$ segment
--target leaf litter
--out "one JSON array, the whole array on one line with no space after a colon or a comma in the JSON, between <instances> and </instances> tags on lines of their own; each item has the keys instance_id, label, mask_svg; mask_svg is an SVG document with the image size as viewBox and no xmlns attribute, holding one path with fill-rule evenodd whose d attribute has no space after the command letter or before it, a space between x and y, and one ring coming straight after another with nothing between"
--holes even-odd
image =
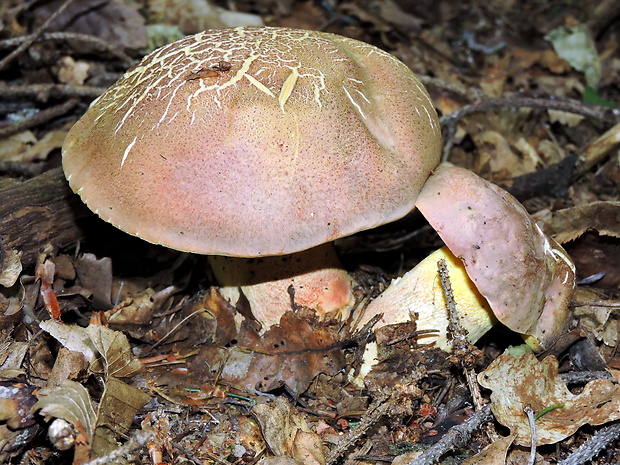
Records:
<instances>
[{"instance_id":1,"label":"leaf litter","mask_svg":"<svg viewBox=\"0 0 620 465\"><path fill-rule=\"evenodd\" d=\"M27 456L33 463L81 463L119 451L139 464L177 461L251 463L263 455L262 463L324 463L345 437L355 438L340 456L413 462L412 443L436 443L451 426L464 424L472 412L461 374L442 352L418 346L413 323L393 331L409 337L391 338L378 351L381 361L368 376L363 388L350 385L368 334L349 334L345 325L318 322L312 314L289 312L278 326L260 336L247 310L232 308L218 296L202 263L155 247L137 246L102 228L100 237L91 231L79 247L46 250L35 269L16 248L5 251L0 272L0 374L4 390L0 394L0 461L10 463ZM436 105L445 116L478 99L528 92L607 104L618 101L618 32L609 2L549 5L507 2L471 2L448 9L433 1L410 7L401 2L335 2L331 10L306 2L253 2L248 20L320 28L369 41L392 51L416 72L442 81L426 81ZM618 220L618 121L526 107L476 113L458 121L450 160L511 188L517 176L538 175L576 156L580 167L551 186L526 185L523 200L542 228L566 246L584 282L573 298L579 339L602 360L603 367L618 379ZM538 447L546 459L558 461L591 435L592 425L607 424L617 417L617 388L610 380L597 380L569 390L559 378L557 359L501 354L506 344L521 342L499 329L480 345L486 357L477 368L482 383L492 390L491 399L496 419L514 433L495 443L478 433L461 450L470 455L489 444L495 449L471 463L522 463L529 452L518 448L532 437L521 407L529 405L538 413L554 407L536 421L539 444L560 441L557 449ZM35 42L2 79L2 84L53 83L94 89L109 86L151 40L148 23L160 15L186 28L205 28L207 19L197 12L210 8L221 22L224 10L205 1L177 2L162 11L161 1L145 2L143 11L131 2L119 0L91 9L92 2L74 2L49 31L96 35L103 42ZM411 222L342 240L343 256L360 277L359 303L368 298L387 281L416 264L422 246L430 248L434 237L418 234L421 246L401 241ZM59 145L70 123L51 120L2 138L0 164L4 177L32 176L59 164ZM63 3L59 1L23 9L0 8L7 20L6 37L28 34ZM20 109L2 114L3 124L21 123L57 101L59 95L40 93ZM58 439L41 440L52 427L42 416L66 420L75 439L67 449L53 448ZM42 282L43 278L57 297L62 324L45 318L50 308L41 297ZM584 348L561 359L561 371L575 371ZM354 435L357 421L365 425L367 438ZM390 399L384 411L373 402L380 398ZM46 225L32 225L47 237ZM190 5L196 13L184 16Z\"/></svg>"}]
</instances>

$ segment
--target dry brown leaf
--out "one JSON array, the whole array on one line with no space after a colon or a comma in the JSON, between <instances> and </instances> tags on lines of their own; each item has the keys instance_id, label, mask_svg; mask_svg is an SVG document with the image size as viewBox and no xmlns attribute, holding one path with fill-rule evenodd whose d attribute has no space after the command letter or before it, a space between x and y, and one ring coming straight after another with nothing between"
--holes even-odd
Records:
<instances>
[{"instance_id":1,"label":"dry brown leaf","mask_svg":"<svg viewBox=\"0 0 620 465\"><path fill-rule=\"evenodd\" d=\"M118 448L117 439L127 434L138 410L144 406L150 400L150 396L140 390L121 381L111 375L107 380L104 393L100 402L97 414L96 427L92 441L92 448L91 458L103 456L112 452Z\"/></svg>"},{"instance_id":2,"label":"dry brown leaf","mask_svg":"<svg viewBox=\"0 0 620 465\"><path fill-rule=\"evenodd\" d=\"M112 307L112 261L108 256L98 260L95 255L88 253L84 253L76 262L75 267L81 286L88 289L92 292L93 303L105 311Z\"/></svg>"},{"instance_id":3,"label":"dry brown leaf","mask_svg":"<svg viewBox=\"0 0 620 465\"><path fill-rule=\"evenodd\" d=\"M132 376L142 369L142 365L139 360L134 357L127 337L121 331L115 331L101 325L95 325L91 324L86 329L86 333L92 342L94 347L101 356L92 361L91 369L94 371L104 371L108 377L112 376L121 378Z\"/></svg>"},{"instance_id":4,"label":"dry brown leaf","mask_svg":"<svg viewBox=\"0 0 620 465\"><path fill-rule=\"evenodd\" d=\"M39 324L40 328L54 337L64 346L70 350L82 353L91 363L91 370L98 372L105 372L106 376L127 377L131 376L142 369L142 364L134 357L126 336L121 331L115 331L101 325L92 324L85 328L75 325L66 325L47 319Z\"/></svg>"},{"instance_id":5,"label":"dry brown leaf","mask_svg":"<svg viewBox=\"0 0 620 465\"><path fill-rule=\"evenodd\" d=\"M34 386L30 386L23 383L4 382L0 382L0 422L6 421L8 426L12 429L21 429L33 425L36 421L31 413L31 409L38 399L33 394L38 388Z\"/></svg>"},{"instance_id":6,"label":"dry brown leaf","mask_svg":"<svg viewBox=\"0 0 620 465\"><path fill-rule=\"evenodd\" d=\"M37 142L37 139L33 132L27 130L5 138L0 139L0 161L21 161L21 154L25 152L31 146Z\"/></svg>"},{"instance_id":7,"label":"dry brown leaf","mask_svg":"<svg viewBox=\"0 0 620 465\"><path fill-rule=\"evenodd\" d=\"M147 324L151 320L155 305L154 299L155 291L151 288L147 288L141 292L127 297L112 309L104 312L109 324L114 326L130 324L135 325Z\"/></svg>"},{"instance_id":8,"label":"dry brown leaf","mask_svg":"<svg viewBox=\"0 0 620 465\"><path fill-rule=\"evenodd\" d=\"M325 465L325 460L322 449L321 440L318 434L312 432L301 415L293 410L287 400L282 397L278 397L273 404L259 404L253 408L252 412L260 424L263 435L272 452L277 456L284 457L292 457L296 463L307 465Z\"/></svg>"},{"instance_id":9,"label":"dry brown leaf","mask_svg":"<svg viewBox=\"0 0 620 465\"><path fill-rule=\"evenodd\" d=\"M620 201L598 201L587 204L581 205L552 212L548 211L535 215L535 219L539 224L545 233L551 236L561 244L574 240L588 230L592 229L597 231L602 235L620 238Z\"/></svg>"},{"instance_id":10,"label":"dry brown leaf","mask_svg":"<svg viewBox=\"0 0 620 465\"><path fill-rule=\"evenodd\" d=\"M39 327L60 342L63 346L72 351L78 352L84 355L87 360L92 361L97 351L93 343L87 333L85 328L75 325L66 325L59 323L51 319L39 322Z\"/></svg>"},{"instance_id":11,"label":"dry brown leaf","mask_svg":"<svg viewBox=\"0 0 620 465\"><path fill-rule=\"evenodd\" d=\"M96 417L94 405L86 388L77 382L66 380L59 386L43 388L37 393L38 401L33 407L33 411L40 409L42 415L50 417L61 418L72 424L78 434L76 438L73 464L78 465L89 460L91 439L95 428Z\"/></svg>"},{"instance_id":12,"label":"dry brown leaf","mask_svg":"<svg viewBox=\"0 0 620 465\"><path fill-rule=\"evenodd\" d=\"M140 50L147 46L146 39L145 20L139 11L140 6L138 2L123 0L111 0L103 2L96 0L81 0L77 2L73 2L49 25L48 29L54 31L82 33L95 36L117 47L121 50L126 49ZM47 19L63 5L64 0L56 0L42 4L33 11L38 25ZM88 43L77 42L71 47L80 51L93 49Z\"/></svg>"},{"instance_id":13,"label":"dry brown leaf","mask_svg":"<svg viewBox=\"0 0 620 465\"><path fill-rule=\"evenodd\" d=\"M24 152L19 155L19 161L23 163L31 162L37 160L45 160L53 150L61 148L68 131L68 127L67 129L54 130L47 132L43 138L27 148Z\"/></svg>"},{"instance_id":14,"label":"dry brown leaf","mask_svg":"<svg viewBox=\"0 0 620 465\"><path fill-rule=\"evenodd\" d=\"M9 287L13 286L17 282L22 270L22 265L21 260L22 252L14 249L11 249L6 252L0 271L0 286Z\"/></svg>"},{"instance_id":15,"label":"dry brown leaf","mask_svg":"<svg viewBox=\"0 0 620 465\"><path fill-rule=\"evenodd\" d=\"M491 389L492 411L499 422L509 428L516 435L515 444L530 446L531 434L529 422L523 410L529 405L536 414L553 406L557 407L540 417L536 423L537 445L552 444L571 436L584 424L597 425L620 419L620 386L613 385L609 380L597 379L586 384L581 394L573 395L559 377L557 360L550 356L541 362L531 353L526 353L517 358L507 351L499 357L483 372L478 375L478 381L483 387Z\"/></svg>"},{"instance_id":16,"label":"dry brown leaf","mask_svg":"<svg viewBox=\"0 0 620 465\"><path fill-rule=\"evenodd\" d=\"M509 436L498 439L485 448L480 452L464 461L462 465L505 465L508 450L514 441L514 434L509 435Z\"/></svg>"},{"instance_id":17,"label":"dry brown leaf","mask_svg":"<svg viewBox=\"0 0 620 465\"><path fill-rule=\"evenodd\" d=\"M24 370L22 368L22 364L28 351L28 342L22 342L14 341L9 331L3 331L0 335L0 378L13 379L24 374Z\"/></svg>"},{"instance_id":18,"label":"dry brown leaf","mask_svg":"<svg viewBox=\"0 0 620 465\"><path fill-rule=\"evenodd\" d=\"M269 391L285 386L294 394L304 392L315 377L322 372L332 377L344 367L344 356L340 348L339 325L330 326L316 321L313 317L305 318L299 313L288 312L281 318L280 325L272 327L260 337L249 321L244 322L238 332L235 328L232 309L212 305L212 301L206 300L210 303L208 317L202 320L210 325L207 329L213 336L205 338L213 344L204 344L199 355L192 360L190 368L198 376L210 366L211 374L219 376L226 381L250 391ZM205 373L204 378L210 375Z\"/></svg>"}]
</instances>

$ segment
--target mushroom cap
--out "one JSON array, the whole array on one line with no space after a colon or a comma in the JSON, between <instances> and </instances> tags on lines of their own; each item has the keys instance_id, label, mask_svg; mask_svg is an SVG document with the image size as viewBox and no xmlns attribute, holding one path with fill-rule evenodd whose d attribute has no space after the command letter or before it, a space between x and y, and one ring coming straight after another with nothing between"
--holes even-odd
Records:
<instances>
[{"instance_id":1,"label":"mushroom cap","mask_svg":"<svg viewBox=\"0 0 620 465\"><path fill-rule=\"evenodd\" d=\"M438 165L441 141L438 120L428 94L416 76L395 57L369 44L323 32L266 27L242 27L209 31L181 39L146 56L95 102L69 132L63 147L63 166L71 187L96 214L126 232L158 244L188 252L245 257L291 253L399 219L413 209L418 194L432 169Z\"/></svg>"},{"instance_id":2,"label":"mushroom cap","mask_svg":"<svg viewBox=\"0 0 620 465\"><path fill-rule=\"evenodd\" d=\"M452 253L463 261L467 273L481 294L485 297L498 320L514 331L530 336L526 341L537 350L547 348L566 330L570 316L568 305L575 285L575 271L574 264L560 245L543 234L522 205L506 191L467 170L446 164L439 167L428 180L415 204L440 236Z\"/></svg>"}]
</instances>

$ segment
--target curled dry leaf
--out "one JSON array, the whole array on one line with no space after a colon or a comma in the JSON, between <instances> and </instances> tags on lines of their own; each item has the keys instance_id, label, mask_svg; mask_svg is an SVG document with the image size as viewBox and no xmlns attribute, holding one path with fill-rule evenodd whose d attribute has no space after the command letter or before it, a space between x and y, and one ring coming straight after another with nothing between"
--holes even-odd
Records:
<instances>
[{"instance_id":1,"label":"curled dry leaf","mask_svg":"<svg viewBox=\"0 0 620 465\"><path fill-rule=\"evenodd\" d=\"M5 255L1 263L0 276L0 286L9 287L13 286L17 281L22 270L22 265L21 260L22 252L17 250L11 249Z\"/></svg>"},{"instance_id":2,"label":"curled dry leaf","mask_svg":"<svg viewBox=\"0 0 620 465\"><path fill-rule=\"evenodd\" d=\"M529 423L523 409L529 405L537 414L551 407L556 407L543 415L536 421L536 432L539 445L556 443L572 435L584 424L597 425L620 419L620 387L608 380L600 379L588 382L580 395L573 395L559 377L557 360L551 356L540 362L532 353L526 353L518 358L507 352L499 357L483 372L478 375L478 381L483 387L491 389L492 411L499 422L510 429L516 435L515 444L530 446L531 434Z\"/></svg>"},{"instance_id":3,"label":"curled dry leaf","mask_svg":"<svg viewBox=\"0 0 620 465\"><path fill-rule=\"evenodd\" d=\"M508 451L514 440L514 434L508 435L510 436L500 438L496 440L480 452L464 461L462 465L505 465Z\"/></svg>"},{"instance_id":4,"label":"curled dry leaf","mask_svg":"<svg viewBox=\"0 0 620 465\"><path fill-rule=\"evenodd\" d=\"M59 341L62 345L71 350L82 353L91 363L91 369L96 372L105 372L107 376L130 377L141 369L142 365L133 355L127 338L121 331L115 331L101 325L91 325L86 328L75 325L68 325L60 324L52 320L47 320L40 323L40 328L47 332Z\"/></svg>"},{"instance_id":5,"label":"curled dry leaf","mask_svg":"<svg viewBox=\"0 0 620 465\"><path fill-rule=\"evenodd\" d=\"M311 431L303 417L299 413L294 411L286 399L278 397L272 405L260 404L254 407L252 411L261 426L264 438L272 451L276 456L293 458L295 463L307 465L324 465L325 461L319 436Z\"/></svg>"},{"instance_id":6,"label":"curled dry leaf","mask_svg":"<svg viewBox=\"0 0 620 465\"><path fill-rule=\"evenodd\" d=\"M602 235L620 238L620 202L616 201L599 201L559 210L553 212L547 211L536 215L535 219L539 222L541 227L545 233L553 236L557 242L564 243L577 238L587 231L593 229L597 231Z\"/></svg>"},{"instance_id":7,"label":"curled dry leaf","mask_svg":"<svg viewBox=\"0 0 620 465\"><path fill-rule=\"evenodd\" d=\"M314 378L322 372L331 377L338 373L344 366L345 362L341 347L341 336L338 331L340 324L329 325L318 321L314 313L310 309L306 315L302 309L295 313L289 311L282 316L279 325L273 326L260 337L251 322L245 321L237 327L234 323L236 317L234 309L215 293L185 310L189 315L203 307L209 310L198 324L208 324L207 331L212 333L212 344L204 344L199 355L192 360L190 369L195 376L204 378L216 376L235 385L250 390L269 391L285 386L293 393L300 393L306 390Z\"/></svg>"},{"instance_id":8,"label":"curled dry leaf","mask_svg":"<svg viewBox=\"0 0 620 465\"><path fill-rule=\"evenodd\" d=\"M91 325L86 328L86 332L101 357L93 361L91 368L94 372L98 369L105 371L108 376L122 377L130 377L142 369L142 364L133 356L129 342L126 336L121 331L115 331L101 325Z\"/></svg>"},{"instance_id":9,"label":"curled dry leaf","mask_svg":"<svg viewBox=\"0 0 620 465\"><path fill-rule=\"evenodd\" d=\"M42 415L50 417L61 418L71 423L77 432L74 464L83 463L89 459L91 439L95 428L96 418L95 407L86 388L76 382L69 380L64 380L60 386L43 388L37 393L38 401L33 407L33 411L40 409Z\"/></svg>"}]
</instances>

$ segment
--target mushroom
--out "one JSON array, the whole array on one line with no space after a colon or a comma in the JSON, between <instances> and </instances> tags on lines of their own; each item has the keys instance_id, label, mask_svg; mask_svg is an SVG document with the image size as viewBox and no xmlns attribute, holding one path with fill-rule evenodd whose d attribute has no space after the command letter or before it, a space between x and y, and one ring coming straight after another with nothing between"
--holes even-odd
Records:
<instances>
[{"instance_id":1,"label":"mushroom","mask_svg":"<svg viewBox=\"0 0 620 465\"><path fill-rule=\"evenodd\" d=\"M313 306L322 314L335 312L345 319L353 302L350 276L342 269L330 245L332 240L396 220L410 212L426 179L439 162L441 139L437 117L429 96L417 77L395 57L369 44L329 33L269 27L241 27L205 32L176 41L148 55L96 100L70 131L63 146L63 166L70 185L93 212L125 232L174 249L213 256L212 264L228 298L237 299L239 287L247 296L254 316L266 327L279 321L280 315L292 307L288 287L293 286L295 304Z\"/></svg>"},{"instance_id":2,"label":"mushroom","mask_svg":"<svg viewBox=\"0 0 620 465\"><path fill-rule=\"evenodd\" d=\"M320 316L334 315L346 320L353 303L352 279L341 266L331 244L332 240L402 218L417 205L452 249L454 267L464 266L457 286L472 304L463 311L470 314L477 335L494 320L488 308L513 329L532 337L532 344L548 345L566 321L567 298L574 283L574 268L564 252L540 232L520 205L506 193L466 171L447 167L438 168L441 140L438 119L429 96L417 77L392 55L363 42L321 32L268 27L241 27L205 32L176 41L146 56L96 101L70 131L63 146L63 166L70 186L97 215L128 233L177 250L208 255L224 295L235 304L244 295L263 330L278 322L283 313L300 305L314 308ZM411 306L421 294L434 296L435 271L428 261L389 288L384 295L370 304L362 321L382 312L384 325L393 321L392 315L423 314L430 327L444 331L440 306ZM517 265L531 259L540 268L530 289L536 293L526 306L506 305ZM485 219L511 228L483 227ZM490 280L485 270L493 267Z\"/></svg>"}]
</instances>

